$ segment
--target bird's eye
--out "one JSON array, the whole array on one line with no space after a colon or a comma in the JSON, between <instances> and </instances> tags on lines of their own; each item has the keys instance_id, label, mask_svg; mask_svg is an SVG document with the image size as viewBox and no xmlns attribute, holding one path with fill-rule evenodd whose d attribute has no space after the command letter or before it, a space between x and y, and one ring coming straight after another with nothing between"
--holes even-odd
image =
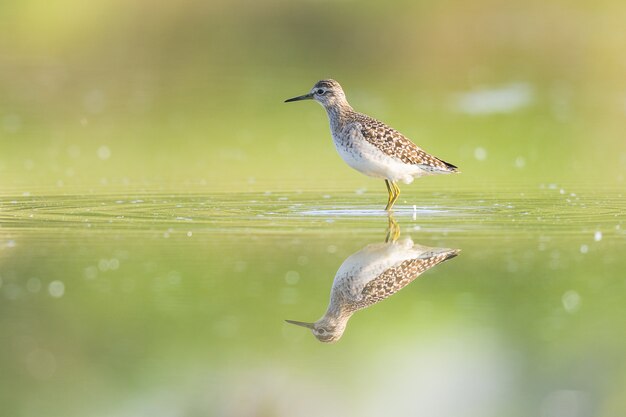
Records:
<instances>
[{"instance_id":1,"label":"bird's eye","mask_svg":"<svg viewBox=\"0 0 626 417\"><path fill-rule=\"evenodd\" d=\"M325 330L321 328L318 330L319 334L325 334Z\"/></svg>"},{"instance_id":2,"label":"bird's eye","mask_svg":"<svg viewBox=\"0 0 626 417\"><path fill-rule=\"evenodd\" d=\"M324 90L323 89L319 89L315 92L319 95L323 95L324 94Z\"/></svg>"}]
</instances>

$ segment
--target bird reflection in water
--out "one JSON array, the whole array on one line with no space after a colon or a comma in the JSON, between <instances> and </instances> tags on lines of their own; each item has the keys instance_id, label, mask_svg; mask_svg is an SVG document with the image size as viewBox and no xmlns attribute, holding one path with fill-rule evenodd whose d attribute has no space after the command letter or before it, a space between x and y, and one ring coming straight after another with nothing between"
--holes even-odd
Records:
<instances>
[{"instance_id":1,"label":"bird reflection in water","mask_svg":"<svg viewBox=\"0 0 626 417\"><path fill-rule=\"evenodd\" d=\"M312 333L319 341L329 343L336 342L342 337L349 319L355 312L368 307L389 297L404 288L423 273L441 263L458 255L459 249L429 247L416 244L409 238L399 240L400 229L393 217L389 215L389 225L385 242L370 244L347 258L340 267L335 276L330 295L330 303L324 316L314 323L285 320L289 323L311 329Z\"/></svg>"}]
</instances>

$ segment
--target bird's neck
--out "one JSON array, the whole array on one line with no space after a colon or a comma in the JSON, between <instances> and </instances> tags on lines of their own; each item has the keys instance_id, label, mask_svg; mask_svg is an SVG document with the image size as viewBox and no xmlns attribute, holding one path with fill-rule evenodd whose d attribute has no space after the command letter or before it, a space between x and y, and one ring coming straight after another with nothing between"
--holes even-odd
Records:
<instances>
[{"instance_id":1,"label":"bird's neck","mask_svg":"<svg viewBox=\"0 0 626 417\"><path fill-rule=\"evenodd\" d=\"M331 298L330 302L324 316L328 319L336 321L346 321L353 315L356 310L348 303L347 303L342 299L334 294L330 296Z\"/></svg>"},{"instance_id":2,"label":"bird's neck","mask_svg":"<svg viewBox=\"0 0 626 417\"><path fill-rule=\"evenodd\" d=\"M354 111L347 101L336 103L325 107L327 112L331 127L332 130L337 130L341 129L348 118L348 115Z\"/></svg>"},{"instance_id":3,"label":"bird's neck","mask_svg":"<svg viewBox=\"0 0 626 417\"><path fill-rule=\"evenodd\" d=\"M334 328L345 328L348 322L352 315L352 313L348 313L344 312L343 314L336 315L336 312L327 311L323 317L317 322Z\"/></svg>"}]
</instances>

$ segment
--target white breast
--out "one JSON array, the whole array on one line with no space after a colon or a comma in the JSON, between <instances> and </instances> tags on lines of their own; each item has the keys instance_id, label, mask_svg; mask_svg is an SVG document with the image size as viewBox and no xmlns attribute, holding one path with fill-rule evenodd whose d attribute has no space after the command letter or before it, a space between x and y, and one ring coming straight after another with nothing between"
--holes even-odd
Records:
<instances>
[{"instance_id":1,"label":"white breast","mask_svg":"<svg viewBox=\"0 0 626 417\"><path fill-rule=\"evenodd\" d=\"M408 238L402 241L393 243L383 243L371 244L347 258L343 263L337 272L333 284L332 291L340 291L348 300L359 301L363 288L371 281L390 268L398 266L403 262L409 259L414 259L420 256L424 252L424 247L415 244Z\"/></svg>"},{"instance_id":2,"label":"white breast","mask_svg":"<svg viewBox=\"0 0 626 417\"><path fill-rule=\"evenodd\" d=\"M364 139L358 126L350 126L338 132L332 132L333 141L339 154L346 163L353 168L362 173L369 176L379 178L388 179L392 181L402 181L406 183L412 182L414 178L430 174L417 166L404 163L398 159L389 156Z\"/></svg>"}]
</instances>

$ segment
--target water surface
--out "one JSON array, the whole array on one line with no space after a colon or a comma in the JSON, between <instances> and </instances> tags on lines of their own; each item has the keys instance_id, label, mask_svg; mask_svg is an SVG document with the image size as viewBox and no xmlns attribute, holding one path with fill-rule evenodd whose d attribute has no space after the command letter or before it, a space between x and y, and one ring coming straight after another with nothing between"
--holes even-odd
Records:
<instances>
[{"instance_id":1,"label":"water surface","mask_svg":"<svg viewBox=\"0 0 626 417\"><path fill-rule=\"evenodd\" d=\"M396 295L355 314L340 341L330 345L319 343L307 329L288 325L283 319L314 321L325 312L334 275L345 258L367 246L385 240L389 218L381 209L382 193L318 192L206 193L125 192L106 194L69 194L3 195L0 207L0 310L2 404L9 416L245 415L319 415L319 404L324 404L324 415L383 415L391 402L398 415L427 414L433 416L609 415L623 406L626 336L623 310L626 288L626 203L620 190L537 184L531 187L502 187L501 191L430 190L406 199L394 211L403 239L409 237L419 245L462 249L461 255L428 271ZM556 413L566 407L571 414Z\"/></svg>"}]
</instances>

